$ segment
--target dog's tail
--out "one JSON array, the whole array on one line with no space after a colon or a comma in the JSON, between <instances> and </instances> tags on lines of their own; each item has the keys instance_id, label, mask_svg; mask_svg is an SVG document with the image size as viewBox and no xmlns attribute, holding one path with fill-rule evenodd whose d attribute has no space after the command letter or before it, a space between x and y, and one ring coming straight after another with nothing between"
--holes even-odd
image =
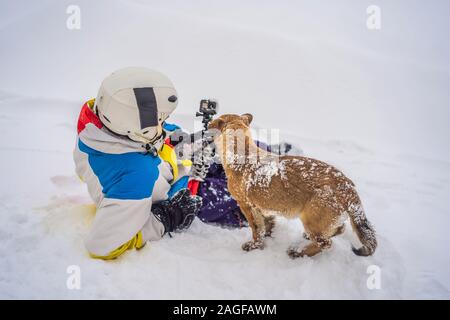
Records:
<instances>
[{"instance_id":1,"label":"dog's tail","mask_svg":"<svg viewBox=\"0 0 450 320\"><path fill-rule=\"evenodd\" d=\"M353 229L357 235L359 239L362 244L362 247L358 249L351 247L354 253L359 256L369 256L373 254L377 246L377 243L375 231L372 225L368 220L366 216L361 203L358 198L358 202L350 206L349 213L350 219Z\"/></svg>"}]
</instances>

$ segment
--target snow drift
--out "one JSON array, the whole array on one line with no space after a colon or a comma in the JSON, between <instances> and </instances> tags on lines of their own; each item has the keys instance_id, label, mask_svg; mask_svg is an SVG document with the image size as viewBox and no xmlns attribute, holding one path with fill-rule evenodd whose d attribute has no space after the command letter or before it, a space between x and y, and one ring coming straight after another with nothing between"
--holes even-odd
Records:
<instances>
[{"instance_id":1,"label":"snow drift","mask_svg":"<svg viewBox=\"0 0 450 320\"><path fill-rule=\"evenodd\" d=\"M450 164L448 160L449 116L450 45L446 40L448 3L436 0L431 7L417 1L378 1L382 14L382 30L370 32L365 26L367 1L343 1L338 4L328 1L273 2L147 1L40 1L12 1L0 3L1 76L0 81L0 173L3 179L0 189L0 298L249 298L257 299L340 298L450 298L450 259L448 251ZM378 230L379 246L374 256L362 259L351 252L349 241L356 240L350 229L334 241L332 249L316 257L292 260L284 252L292 242L302 242L300 222L281 219L265 250L245 254L239 246L251 236L248 229L230 230L206 225L197 220L190 231L153 243L114 262L91 260L85 251L82 241L94 214L86 189L73 172L72 151L75 141L77 115L83 101L95 96L101 79L113 70L128 65L141 65L161 70L171 77L180 94L180 106L172 120L191 130L194 125L192 118L200 98L207 96L219 98L222 113L253 113L256 125L266 128L279 128L282 138L302 148L305 154L337 166L356 183L368 216ZM66 7L76 3L81 9L81 30L66 29ZM81 266L82 290L68 290L66 284L69 265ZM381 289L371 290L367 287L368 271L373 264L381 269Z\"/></svg>"}]
</instances>

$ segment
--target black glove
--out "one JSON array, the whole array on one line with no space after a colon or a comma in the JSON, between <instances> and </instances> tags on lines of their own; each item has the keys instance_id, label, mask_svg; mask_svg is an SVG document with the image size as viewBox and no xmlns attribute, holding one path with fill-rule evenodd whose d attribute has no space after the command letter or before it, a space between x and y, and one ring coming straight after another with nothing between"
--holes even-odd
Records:
<instances>
[{"instance_id":1,"label":"black glove","mask_svg":"<svg viewBox=\"0 0 450 320\"><path fill-rule=\"evenodd\" d=\"M198 213L202 205L202 198L198 196L191 196L189 189L180 189L173 197L152 206L152 212L158 220L162 222L165 228L165 232L170 232L187 229L191 224Z\"/></svg>"}]
</instances>

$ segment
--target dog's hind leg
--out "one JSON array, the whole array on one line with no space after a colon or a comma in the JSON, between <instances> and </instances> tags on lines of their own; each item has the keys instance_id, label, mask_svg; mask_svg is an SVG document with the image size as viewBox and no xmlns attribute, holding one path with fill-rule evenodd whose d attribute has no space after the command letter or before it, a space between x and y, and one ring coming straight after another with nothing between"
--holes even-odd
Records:
<instances>
[{"instance_id":1,"label":"dog's hind leg","mask_svg":"<svg viewBox=\"0 0 450 320\"><path fill-rule=\"evenodd\" d=\"M308 244L307 246L300 250L296 248L290 248L288 251L288 255L292 258L302 257L307 256L311 257L322 251L322 250L330 248L332 243L331 239L329 239L321 237L313 237L312 239L312 243Z\"/></svg>"},{"instance_id":2,"label":"dog's hind leg","mask_svg":"<svg viewBox=\"0 0 450 320\"><path fill-rule=\"evenodd\" d=\"M345 229L345 224L340 225L342 226L337 227L337 228L334 234L333 233L333 237L336 236L340 235L340 234L344 233Z\"/></svg>"},{"instance_id":3,"label":"dog's hind leg","mask_svg":"<svg viewBox=\"0 0 450 320\"><path fill-rule=\"evenodd\" d=\"M265 237L271 237L272 235L273 229L275 226L275 216L264 216L265 232Z\"/></svg>"},{"instance_id":4,"label":"dog's hind leg","mask_svg":"<svg viewBox=\"0 0 450 320\"><path fill-rule=\"evenodd\" d=\"M265 226L265 222L264 218L259 209L251 207L247 205L242 205L239 203L240 208L247 220L252 230L253 239L243 244L242 247L243 250L248 251L256 249L263 249L264 245Z\"/></svg>"},{"instance_id":5,"label":"dog's hind leg","mask_svg":"<svg viewBox=\"0 0 450 320\"><path fill-rule=\"evenodd\" d=\"M288 255L293 258L308 256L312 256L330 247L332 243L330 239L338 230L333 226L336 219L336 214L332 207L327 205L323 198L318 197L314 197L305 205L300 215L300 217L305 229L304 235L306 235L312 242L302 249L298 248L290 248L288 251Z\"/></svg>"},{"instance_id":6,"label":"dog's hind leg","mask_svg":"<svg viewBox=\"0 0 450 320\"><path fill-rule=\"evenodd\" d=\"M336 236L340 235L340 234L344 233L345 229L345 224L343 224L337 228L336 229L335 234L334 232L333 237ZM304 239L309 240L311 240L310 237L306 231L302 233L302 235Z\"/></svg>"}]
</instances>

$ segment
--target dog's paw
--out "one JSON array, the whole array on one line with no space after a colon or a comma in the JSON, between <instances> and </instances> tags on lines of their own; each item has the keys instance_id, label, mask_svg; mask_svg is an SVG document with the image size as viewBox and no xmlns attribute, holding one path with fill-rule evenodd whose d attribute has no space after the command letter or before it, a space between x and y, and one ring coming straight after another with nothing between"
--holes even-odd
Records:
<instances>
[{"instance_id":1,"label":"dog's paw","mask_svg":"<svg viewBox=\"0 0 450 320\"><path fill-rule=\"evenodd\" d=\"M264 245L262 241L252 241L254 240L246 242L242 245L242 249L245 251L250 251L256 249L263 249L264 247Z\"/></svg>"},{"instance_id":2,"label":"dog's paw","mask_svg":"<svg viewBox=\"0 0 450 320\"><path fill-rule=\"evenodd\" d=\"M295 247L292 247L287 250L287 254L288 254L290 258L294 259L296 258L303 257L304 255L303 249Z\"/></svg>"}]
</instances>

